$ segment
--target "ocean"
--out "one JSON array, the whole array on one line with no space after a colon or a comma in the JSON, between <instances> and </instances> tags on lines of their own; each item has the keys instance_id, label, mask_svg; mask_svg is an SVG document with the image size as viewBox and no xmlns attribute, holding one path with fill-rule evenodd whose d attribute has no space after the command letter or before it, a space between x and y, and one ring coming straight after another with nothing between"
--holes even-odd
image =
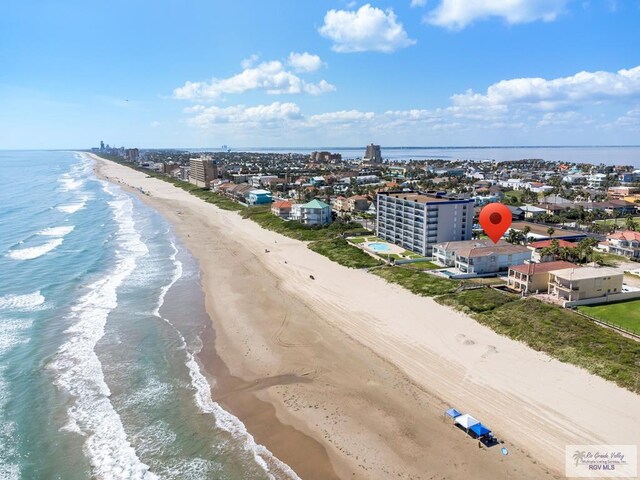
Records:
<instances>
[{"instance_id":1,"label":"ocean","mask_svg":"<svg viewBox=\"0 0 640 480\"><path fill-rule=\"evenodd\" d=\"M197 263L174 235L170 226L157 212L126 191L94 177L92 159L74 152L0 152L0 312L0 479L263 479L298 478L294 472L253 439L239 420L212 401L209 381L196 356L202 346L200 336L210 319L206 316Z\"/></svg>"},{"instance_id":2,"label":"ocean","mask_svg":"<svg viewBox=\"0 0 640 480\"><path fill-rule=\"evenodd\" d=\"M506 161L526 159L541 159L550 161L612 165L630 165L640 169L640 146L525 146L503 147L476 147L472 146L454 147L432 147L388 146L383 145L381 149L384 160L399 161L440 159L445 160ZM365 147L305 147L276 147L272 148L256 147L233 147L232 151L242 152L273 153L295 153L307 155L315 150L339 153L346 159L362 158L365 152ZM223 151L223 149L186 149L194 152L209 151Z\"/></svg>"}]
</instances>

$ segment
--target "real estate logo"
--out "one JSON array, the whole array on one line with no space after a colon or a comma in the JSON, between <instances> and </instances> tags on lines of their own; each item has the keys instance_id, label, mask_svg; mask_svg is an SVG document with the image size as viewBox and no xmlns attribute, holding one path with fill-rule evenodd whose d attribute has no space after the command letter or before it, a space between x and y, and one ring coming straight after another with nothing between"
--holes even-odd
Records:
<instances>
[{"instance_id":1,"label":"real estate logo","mask_svg":"<svg viewBox=\"0 0 640 480\"><path fill-rule=\"evenodd\" d=\"M566 477L593 478L637 478L638 471L637 456L637 445L567 445L565 449L565 473Z\"/></svg>"}]
</instances>

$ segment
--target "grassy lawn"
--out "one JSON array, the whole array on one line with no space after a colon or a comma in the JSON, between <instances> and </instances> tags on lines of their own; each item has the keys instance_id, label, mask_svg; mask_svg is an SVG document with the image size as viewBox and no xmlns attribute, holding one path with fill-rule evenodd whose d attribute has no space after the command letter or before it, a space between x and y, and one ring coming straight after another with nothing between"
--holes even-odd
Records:
<instances>
[{"instance_id":1,"label":"grassy lawn","mask_svg":"<svg viewBox=\"0 0 640 480\"><path fill-rule=\"evenodd\" d=\"M403 265L404 268L408 268L418 270L430 270L443 268L429 261L420 261L422 262L408 263Z\"/></svg>"},{"instance_id":2,"label":"grassy lawn","mask_svg":"<svg viewBox=\"0 0 640 480\"><path fill-rule=\"evenodd\" d=\"M396 283L407 289L413 293L424 296L436 296L454 292L459 285L459 282L439 277L425 273L416 270L399 267L384 267L373 270L372 273L381 277L391 283Z\"/></svg>"},{"instance_id":3,"label":"grassy lawn","mask_svg":"<svg viewBox=\"0 0 640 480\"><path fill-rule=\"evenodd\" d=\"M424 257L414 252L408 250L404 250L404 252L402 252L402 256L412 259L420 259L424 258Z\"/></svg>"},{"instance_id":4,"label":"grassy lawn","mask_svg":"<svg viewBox=\"0 0 640 480\"><path fill-rule=\"evenodd\" d=\"M524 191L520 190L514 190L510 191L504 192L504 195L514 197L518 199L518 201L521 201L521 199L524 193Z\"/></svg>"},{"instance_id":5,"label":"grassy lawn","mask_svg":"<svg viewBox=\"0 0 640 480\"><path fill-rule=\"evenodd\" d=\"M621 262L627 262L630 260L623 256L618 255L609 253L604 253L600 252L602 259L602 265L616 267Z\"/></svg>"},{"instance_id":6,"label":"grassy lawn","mask_svg":"<svg viewBox=\"0 0 640 480\"><path fill-rule=\"evenodd\" d=\"M622 217L615 219L595 220L595 223L612 225L616 224L620 226L624 226L626 223L626 217ZM640 223L640 216L635 216L637 217L633 217L636 223Z\"/></svg>"},{"instance_id":7,"label":"grassy lawn","mask_svg":"<svg viewBox=\"0 0 640 480\"><path fill-rule=\"evenodd\" d=\"M578 310L588 315L622 327L640 334L640 300L632 300L613 304L594 306L579 306Z\"/></svg>"},{"instance_id":8,"label":"grassy lawn","mask_svg":"<svg viewBox=\"0 0 640 480\"><path fill-rule=\"evenodd\" d=\"M576 365L632 391L640 394L640 343L624 337L613 331L597 326L592 322L569 310L543 303L535 299L521 299L516 296L509 296L487 289L465 291L455 295L447 295L436 300L464 311L481 323L488 326L498 333L523 342L533 349L544 352L561 361Z\"/></svg>"},{"instance_id":9,"label":"grassy lawn","mask_svg":"<svg viewBox=\"0 0 640 480\"><path fill-rule=\"evenodd\" d=\"M333 238L335 239L320 240L309 243L308 248L316 252L329 258L329 259L349 268L369 268L383 264L382 263L356 247L350 244L345 240L341 238Z\"/></svg>"},{"instance_id":10,"label":"grassy lawn","mask_svg":"<svg viewBox=\"0 0 640 480\"><path fill-rule=\"evenodd\" d=\"M365 242L367 238L368 237L353 237L348 239L351 242L355 244L360 244Z\"/></svg>"},{"instance_id":11,"label":"grassy lawn","mask_svg":"<svg viewBox=\"0 0 640 480\"><path fill-rule=\"evenodd\" d=\"M274 231L294 239L306 241L314 241L332 238L350 231L362 231L362 226L352 222L347 223L335 222L327 226L306 226L296 221L286 221L274 215L270 211L270 206L266 206L261 206L249 207L242 210L241 215L257 223L264 228L270 230Z\"/></svg>"},{"instance_id":12,"label":"grassy lawn","mask_svg":"<svg viewBox=\"0 0 640 480\"><path fill-rule=\"evenodd\" d=\"M462 281L464 285L504 285L507 283L499 277L487 277L485 278L474 278L466 279Z\"/></svg>"}]
</instances>

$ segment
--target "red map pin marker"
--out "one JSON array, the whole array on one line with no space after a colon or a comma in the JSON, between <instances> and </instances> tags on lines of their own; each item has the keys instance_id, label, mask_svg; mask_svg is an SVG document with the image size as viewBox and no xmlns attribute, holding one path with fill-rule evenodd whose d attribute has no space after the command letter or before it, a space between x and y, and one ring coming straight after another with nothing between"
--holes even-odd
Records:
<instances>
[{"instance_id":1,"label":"red map pin marker","mask_svg":"<svg viewBox=\"0 0 640 480\"><path fill-rule=\"evenodd\" d=\"M508 207L500 203L490 203L481 210L479 217L479 222L484 230L494 243L498 242L504 233L508 230L512 223L512 214Z\"/></svg>"}]
</instances>

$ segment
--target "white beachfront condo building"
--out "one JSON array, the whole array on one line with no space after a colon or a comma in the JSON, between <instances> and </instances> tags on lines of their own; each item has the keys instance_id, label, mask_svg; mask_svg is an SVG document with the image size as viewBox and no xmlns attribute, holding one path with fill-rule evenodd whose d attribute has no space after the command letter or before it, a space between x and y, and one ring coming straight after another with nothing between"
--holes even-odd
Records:
<instances>
[{"instance_id":1,"label":"white beachfront condo building","mask_svg":"<svg viewBox=\"0 0 640 480\"><path fill-rule=\"evenodd\" d=\"M467 240L471 239L472 234L474 199L461 199L441 193L397 192L382 192L377 194L377 233L378 237L409 250L425 256L431 255L433 244L444 242Z\"/></svg>"}]
</instances>

